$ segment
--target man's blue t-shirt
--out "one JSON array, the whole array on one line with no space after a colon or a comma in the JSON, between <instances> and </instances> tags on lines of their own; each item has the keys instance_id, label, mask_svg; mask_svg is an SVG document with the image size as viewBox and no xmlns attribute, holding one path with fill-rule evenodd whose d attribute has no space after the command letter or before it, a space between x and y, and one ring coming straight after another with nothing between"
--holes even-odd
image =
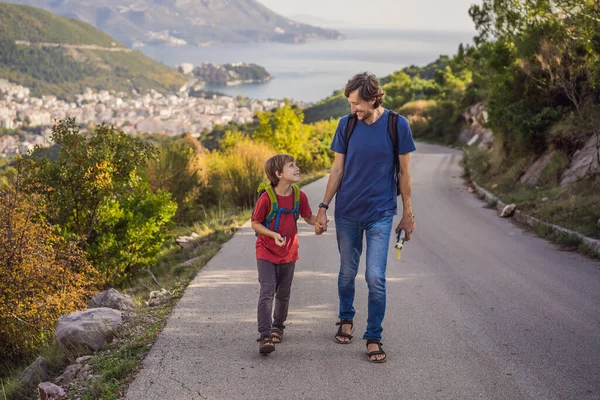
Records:
<instances>
[{"instance_id":1,"label":"man's blue t-shirt","mask_svg":"<svg viewBox=\"0 0 600 400\"><path fill-rule=\"evenodd\" d=\"M389 110L385 109L383 115L374 123L370 125L358 120L349 141L348 148L346 150L345 134L349 116L342 117L339 123L330 149L337 153L345 154L345 164L343 178L336 195L335 215L352 221L365 222L376 221L384 217L396 215L397 211L397 204L394 157L393 145L387 130L389 114ZM416 150L408 120L400 115L398 119L398 155L405 154Z\"/></svg>"}]
</instances>

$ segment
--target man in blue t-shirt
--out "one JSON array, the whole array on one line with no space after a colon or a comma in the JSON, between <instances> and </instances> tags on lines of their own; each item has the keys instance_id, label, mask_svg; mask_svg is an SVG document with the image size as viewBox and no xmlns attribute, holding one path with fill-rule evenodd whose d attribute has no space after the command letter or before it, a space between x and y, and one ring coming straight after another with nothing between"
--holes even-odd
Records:
<instances>
[{"instance_id":1,"label":"man in blue t-shirt","mask_svg":"<svg viewBox=\"0 0 600 400\"><path fill-rule=\"evenodd\" d=\"M335 337L336 342L347 345L352 339L354 310L355 281L362 252L363 236L366 236L366 279L369 291L367 327L362 339L367 341L367 354L372 362L386 362L386 355L381 346L382 323L386 305L386 268L393 216L397 214L396 179L399 179L403 208L402 219L395 231L404 230L408 241L415 227L411 201L411 186L409 165L410 153L416 150L408 121L402 115L397 118L397 155L388 131L388 119L391 112L381 106L384 94L376 77L363 72L349 80L345 88L345 95L351 104L351 112L356 114L356 124L350 137L346 141L346 131L350 116L344 116L339 123L331 147L335 155L323 201L319 206L317 220L324 228L322 232L326 231L327 220L326 209L336 194L335 221L336 233L340 255L340 269L338 278L339 312L339 328ZM399 159L399 174L396 178L395 157Z\"/></svg>"}]
</instances>

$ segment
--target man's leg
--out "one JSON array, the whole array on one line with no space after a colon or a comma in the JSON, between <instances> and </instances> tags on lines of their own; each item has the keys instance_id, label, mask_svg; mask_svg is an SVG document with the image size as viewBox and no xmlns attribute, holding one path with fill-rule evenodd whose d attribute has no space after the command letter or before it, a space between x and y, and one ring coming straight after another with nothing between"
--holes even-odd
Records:
<instances>
[{"instance_id":1,"label":"man's leg","mask_svg":"<svg viewBox=\"0 0 600 400\"><path fill-rule=\"evenodd\" d=\"M275 305L273 323L274 326L283 326L287 318L292 283L295 267L295 262L277 265L277 279L275 299Z\"/></svg>"},{"instance_id":2,"label":"man's leg","mask_svg":"<svg viewBox=\"0 0 600 400\"><path fill-rule=\"evenodd\" d=\"M355 280L358 270L360 257L362 252L362 247L363 231L360 223L352 221L343 218L335 217L336 234L338 243L338 248L340 255L340 269L338 277L338 293L340 302L339 311L339 318L351 320L355 314L355 310L353 306L355 291ZM348 328L349 332L349 325L344 325L344 328Z\"/></svg>"},{"instance_id":3,"label":"man's leg","mask_svg":"<svg viewBox=\"0 0 600 400\"><path fill-rule=\"evenodd\" d=\"M258 324L258 330L261 337L271 337L271 331L273 299L276 288L276 265L266 260L258 259L257 261L258 275L260 286L260 291L257 316Z\"/></svg>"},{"instance_id":4,"label":"man's leg","mask_svg":"<svg viewBox=\"0 0 600 400\"><path fill-rule=\"evenodd\" d=\"M366 267L366 274L365 276L369 291L368 298L368 313L367 328L363 338L365 340L381 340L382 328L381 324L384 318L386 306L386 275L387 257L389 249L393 217L391 216L369 224L366 227L366 240L367 244Z\"/></svg>"}]
</instances>

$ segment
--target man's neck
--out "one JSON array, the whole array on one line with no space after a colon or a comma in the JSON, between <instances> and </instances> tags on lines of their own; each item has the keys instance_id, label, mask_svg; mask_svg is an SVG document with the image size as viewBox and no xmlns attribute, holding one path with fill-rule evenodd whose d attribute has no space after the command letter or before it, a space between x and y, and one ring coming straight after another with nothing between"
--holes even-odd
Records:
<instances>
[{"instance_id":1,"label":"man's neck","mask_svg":"<svg viewBox=\"0 0 600 400\"><path fill-rule=\"evenodd\" d=\"M362 122L364 122L369 125L373 124L374 123L382 116L384 112L384 108L380 106L378 108L374 109L371 115Z\"/></svg>"},{"instance_id":2,"label":"man's neck","mask_svg":"<svg viewBox=\"0 0 600 400\"><path fill-rule=\"evenodd\" d=\"M288 182L284 182L280 180L276 187L275 185L274 191L277 195L284 196L291 194L292 190L292 183Z\"/></svg>"}]
</instances>

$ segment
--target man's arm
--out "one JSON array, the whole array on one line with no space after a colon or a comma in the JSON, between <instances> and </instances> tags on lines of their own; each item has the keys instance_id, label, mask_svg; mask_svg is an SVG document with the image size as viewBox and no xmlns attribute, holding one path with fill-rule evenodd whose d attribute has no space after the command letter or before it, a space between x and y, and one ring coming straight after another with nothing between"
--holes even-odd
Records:
<instances>
[{"instance_id":1,"label":"man's arm","mask_svg":"<svg viewBox=\"0 0 600 400\"><path fill-rule=\"evenodd\" d=\"M325 193L323 199L323 204L329 205L340 186L344 172L344 168L345 154L335 153L334 161L330 173ZM326 210L323 208L319 208L317 215L317 222L321 225L322 229L321 233L327 231L327 219Z\"/></svg>"},{"instance_id":2,"label":"man's arm","mask_svg":"<svg viewBox=\"0 0 600 400\"><path fill-rule=\"evenodd\" d=\"M399 157L400 169L398 178L400 182L401 195L403 206L403 216L401 221L395 230L398 232L402 229L406 232L406 240L410 240L410 236L416 226L412 209L411 196L411 183L409 162L410 160L410 153L397 156Z\"/></svg>"}]
</instances>

